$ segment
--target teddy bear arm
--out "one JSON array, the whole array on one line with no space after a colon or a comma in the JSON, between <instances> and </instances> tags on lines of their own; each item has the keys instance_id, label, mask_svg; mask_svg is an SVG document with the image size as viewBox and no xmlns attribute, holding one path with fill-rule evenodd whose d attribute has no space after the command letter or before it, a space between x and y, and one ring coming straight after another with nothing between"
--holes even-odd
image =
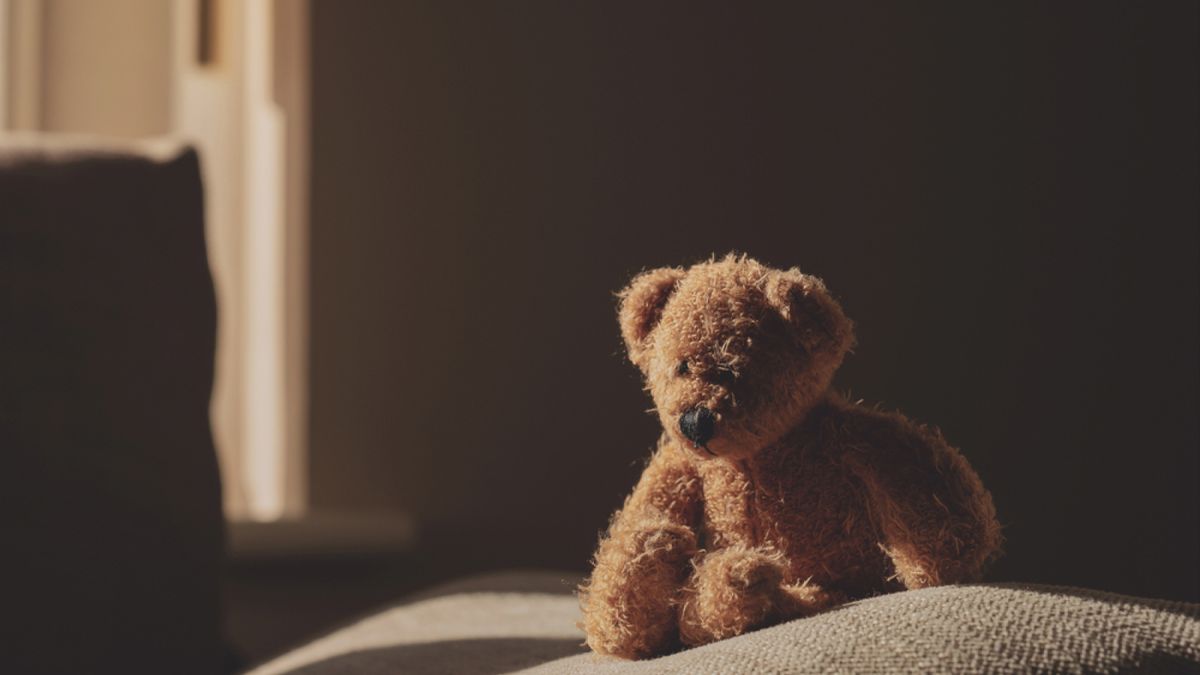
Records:
<instances>
[{"instance_id":1,"label":"teddy bear arm","mask_svg":"<svg viewBox=\"0 0 1200 675\"><path fill-rule=\"evenodd\" d=\"M593 573L580 592L584 628L589 646L596 652L628 658L642 658L664 653L678 644L677 611L678 598L697 548L696 522L701 506L699 478L687 463L678 461L661 449L652 460L624 507L616 515L596 554Z\"/></svg>"},{"instance_id":2,"label":"teddy bear arm","mask_svg":"<svg viewBox=\"0 0 1200 675\"><path fill-rule=\"evenodd\" d=\"M849 454L850 465L865 487L872 517L880 533L880 545L893 562L897 579L909 589L978 580L987 562L997 554L1001 543L1000 529L990 494L960 452L947 444L936 432L920 427L896 414L885 418L871 433L848 444L853 449Z\"/></svg>"}]
</instances>

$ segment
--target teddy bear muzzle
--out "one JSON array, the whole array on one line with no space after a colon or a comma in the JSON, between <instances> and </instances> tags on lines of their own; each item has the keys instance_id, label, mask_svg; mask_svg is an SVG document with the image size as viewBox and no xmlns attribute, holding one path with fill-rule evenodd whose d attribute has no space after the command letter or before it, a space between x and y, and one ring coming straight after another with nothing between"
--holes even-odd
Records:
<instances>
[{"instance_id":1,"label":"teddy bear muzzle","mask_svg":"<svg viewBox=\"0 0 1200 675\"><path fill-rule=\"evenodd\" d=\"M716 416L710 409L704 406L697 406L681 415L679 424L681 433L698 447L704 447L715 434Z\"/></svg>"}]
</instances>

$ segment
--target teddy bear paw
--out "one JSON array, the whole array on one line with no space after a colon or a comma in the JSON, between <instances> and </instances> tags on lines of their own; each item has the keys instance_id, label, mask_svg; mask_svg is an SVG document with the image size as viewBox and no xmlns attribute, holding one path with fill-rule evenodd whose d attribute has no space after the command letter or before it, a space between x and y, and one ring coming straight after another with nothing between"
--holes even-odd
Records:
<instances>
[{"instance_id":1,"label":"teddy bear paw","mask_svg":"<svg viewBox=\"0 0 1200 675\"><path fill-rule=\"evenodd\" d=\"M696 536L689 528L672 525L659 525L638 530L630 535L630 552L633 557L632 561L634 565L664 562L675 562L684 561L696 552Z\"/></svg>"},{"instance_id":2,"label":"teddy bear paw","mask_svg":"<svg viewBox=\"0 0 1200 675\"><path fill-rule=\"evenodd\" d=\"M698 564L683 602L680 625L682 639L685 644L696 645L734 636L768 623L777 612L780 588L784 572L784 561L778 553L760 549L730 548L707 555Z\"/></svg>"}]
</instances>

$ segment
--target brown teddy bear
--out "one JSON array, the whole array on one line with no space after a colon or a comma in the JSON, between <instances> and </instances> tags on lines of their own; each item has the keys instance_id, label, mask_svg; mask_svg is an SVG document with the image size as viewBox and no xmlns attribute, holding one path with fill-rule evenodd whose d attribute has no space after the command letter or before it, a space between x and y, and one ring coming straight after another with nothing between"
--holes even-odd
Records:
<instances>
[{"instance_id":1,"label":"brown teddy bear","mask_svg":"<svg viewBox=\"0 0 1200 675\"><path fill-rule=\"evenodd\" d=\"M640 659L729 637L775 622L807 616L852 599L899 590L975 580L1000 547L1001 537L992 499L967 461L934 430L914 423L901 415L863 406L830 391L831 379L854 342L853 325L819 279L791 270L772 270L749 258L730 256L684 268L663 268L640 274L621 294L619 321L630 359L642 370L665 431L641 478L598 546L593 574L579 591L588 643L595 652Z\"/></svg>"}]
</instances>

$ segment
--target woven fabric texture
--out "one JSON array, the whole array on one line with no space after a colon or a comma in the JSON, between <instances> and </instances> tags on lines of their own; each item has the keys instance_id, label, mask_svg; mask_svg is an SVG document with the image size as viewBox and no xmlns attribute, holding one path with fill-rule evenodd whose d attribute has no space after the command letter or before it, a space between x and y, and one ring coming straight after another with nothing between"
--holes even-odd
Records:
<instances>
[{"instance_id":1,"label":"woven fabric texture","mask_svg":"<svg viewBox=\"0 0 1200 675\"><path fill-rule=\"evenodd\" d=\"M421 673L504 673L638 675L660 673L851 673L1200 672L1200 605L1137 598L1075 588L1009 584L943 587L893 594L847 604L832 611L653 660L631 662L597 657L586 650L576 624L580 610L569 592L574 581L564 576L537 575L521 577L498 577L448 588L449 594L421 599L389 609L291 652L252 672L256 675L288 673L310 675ZM484 591L489 584L502 591Z\"/></svg>"}]
</instances>

